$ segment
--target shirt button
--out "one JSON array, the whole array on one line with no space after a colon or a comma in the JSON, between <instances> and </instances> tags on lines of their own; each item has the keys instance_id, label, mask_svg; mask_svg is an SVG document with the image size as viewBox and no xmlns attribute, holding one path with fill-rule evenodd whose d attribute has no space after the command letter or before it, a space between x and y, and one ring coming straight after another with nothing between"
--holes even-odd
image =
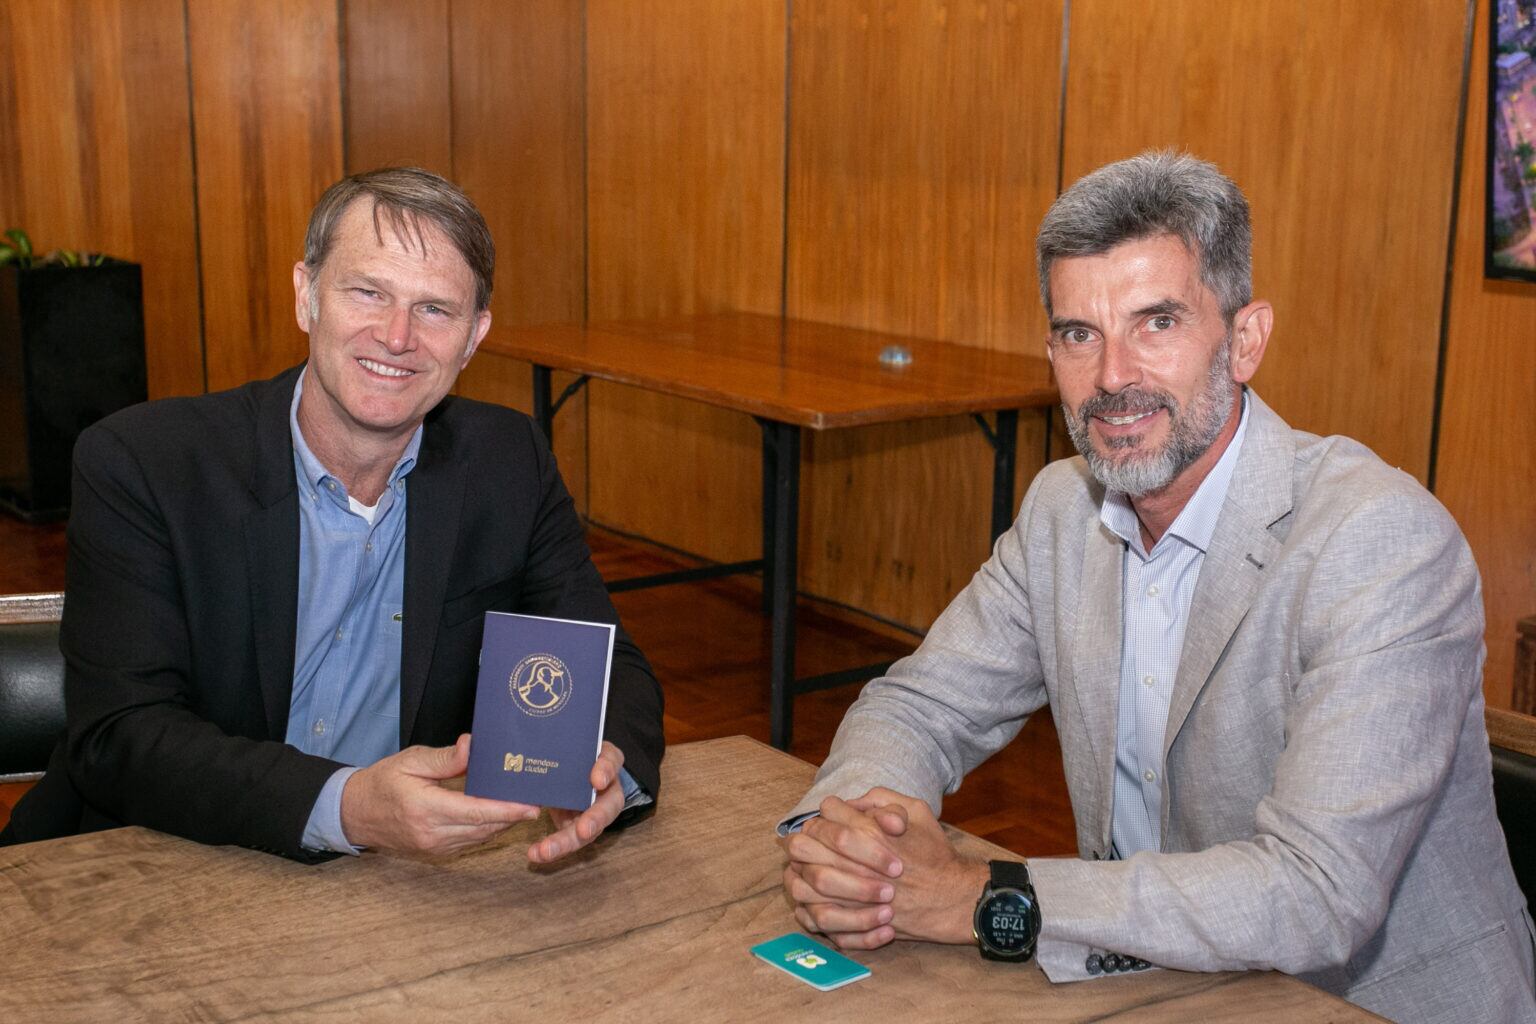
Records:
<instances>
[{"instance_id":1,"label":"shirt button","mask_svg":"<svg viewBox=\"0 0 1536 1024\"><path fill-rule=\"evenodd\" d=\"M1155 677L1151 675L1146 675L1143 680L1144 685L1150 688L1155 686L1156 681Z\"/></svg>"},{"instance_id":2,"label":"shirt button","mask_svg":"<svg viewBox=\"0 0 1536 1024\"><path fill-rule=\"evenodd\" d=\"M327 481L326 485L329 490L333 492L336 490L336 483L333 481Z\"/></svg>"},{"instance_id":3,"label":"shirt button","mask_svg":"<svg viewBox=\"0 0 1536 1024\"><path fill-rule=\"evenodd\" d=\"M1154 770L1148 769L1144 771L1143 776L1144 780L1148 783L1152 783L1156 781L1157 776Z\"/></svg>"},{"instance_id":4,"label":"shirt button","mask_svg":"<svg viewBox=\"0 0 1536 1024\"><path fill-rule=\"evenodd\" d=\"M1147 596L1152 597L1156 597L1159 592L1159 588L1155 585L1150 585L1146 591Z\"/></svg>"},{"instance_id":5,"label":"shirt button","mask_svg":"<svg viewBox=\"0 0 1536 1024\"><path fill-rule=\"evenodd\" d=\"M323 720L320 720L315 722L313 729L314 734L318 736L323 736L325 732L325 724Z\"/></svg>"},{"instance_id":6,"label":"shirt button","mask_svg":"<svg viewBox=\"0 0 1536 1024\"><path fill-rule=\"evenodd\" d=\"M343 629L338 628L335 634L335 639L339 641L343 638Z\"/></svg>"},{"instance_id":7,"label":"shirt button","mask_svg":"<svg viewBox=\"0 0 1536 1024\"><path fill-rule=\"evenodd\" d=\"M365 543L365 551L370 552L374 549L371 541Z\"/></svg>"}]
</instances>

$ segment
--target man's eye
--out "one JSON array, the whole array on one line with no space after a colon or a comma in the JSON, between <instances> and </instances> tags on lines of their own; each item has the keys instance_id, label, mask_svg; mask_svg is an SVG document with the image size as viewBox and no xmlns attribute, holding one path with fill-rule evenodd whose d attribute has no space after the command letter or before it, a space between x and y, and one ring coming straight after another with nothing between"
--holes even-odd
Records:
<instances>
[{"instance_id":1,"label":"man's eye","mask_svg":"<svg viewBox=\"0 0 1536 1024\"><path fill-rule=\"evenodd\" d=\"M422 312L426 315L434 318L447 316L448 312L437 305L429 304L422 307Z\"/></svg>"},{"instance_id":2,"label":"man's eye","mask_svg":"<svg viewBox=\"0 0 1536 1024\"><path fill-rule=\"evenodd\" d=\"M1063 341L1069 344L1083 344L1092 340L1092 335L1090 331L1082 328L1073 328L1065 330L1062 334Z\"/></svg>"},{"instance_id":3,"label":"man's eye","mask_svg":"<svg viewBox=\"0 0 1536 1024\"><path fill-rule=\"evenodd\" d=\"M1172 316L1164 314L1155 316L1149 321L1149 326L1152 331L1164 331L1170 329L1175 325L1175 321Z\"/></svg>"},{"instance_id":4,"label":"man's eye","mask_svg":"<svg viewBox=\"0 0 1536 1024\"><path fill-rule=\"evenodd\" d=\"M376 299L381 297L379 292L371 289L358 287L353 289L354 293L362 297L370 299Z\"/></svg>"}]
</instances>

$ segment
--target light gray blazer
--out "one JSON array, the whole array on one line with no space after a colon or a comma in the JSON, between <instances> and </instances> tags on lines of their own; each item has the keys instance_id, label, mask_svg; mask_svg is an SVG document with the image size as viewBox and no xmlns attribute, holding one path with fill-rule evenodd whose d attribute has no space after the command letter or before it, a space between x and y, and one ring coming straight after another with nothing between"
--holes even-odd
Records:
<instances>
[{"instance_id":1,"label":"light gray blazer","mask_svg":"<svg viewBox=\"0 0 1536 1024\"><path fill-rule=\"evenodd\" d=\"M1162 850L1109 862L1121 642L1122 542L1099 523L1100 487L1079 458L1053 463L1035 479L1012 528L913 654L867 686L845 719L813 788L792 814L812 809L827 794L853 796L881 784L939 805L969 771L1015 737L1027 715L1049 702L1059 733L1081 859L1029 859L1044 922L1037 956L1051 980L1084 979L1086 954L1106 949L1184 970L1276 969L1294 974L1397 1021L1533 1021L1532 928L1495 815L1481 685L1483 618L1478 571L1455 521L1420 485L1350 439L1295 433L1252 392L1249 429L1193 600L1164 743Z\"/></svg>"}]
</instances>

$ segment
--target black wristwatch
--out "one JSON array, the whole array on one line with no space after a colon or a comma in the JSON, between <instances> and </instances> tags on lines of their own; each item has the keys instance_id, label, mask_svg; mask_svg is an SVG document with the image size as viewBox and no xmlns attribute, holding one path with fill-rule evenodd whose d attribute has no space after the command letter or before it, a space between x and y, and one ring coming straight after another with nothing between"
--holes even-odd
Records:
<instances>
[{"instance_id":1,"label":"black wristwatch","mask_svg":"<svg viewBox=\"0 0 1536 1024\"><path fill-rule=\"evenodd\" d=\"M990 879L976 905L973 917L973 932L981 955L984 959L1012 962L1027 962L1034 954L1041 925L1041 914L1025 863L1009 861L990 861Z\"/></svg>"}]
</instances>

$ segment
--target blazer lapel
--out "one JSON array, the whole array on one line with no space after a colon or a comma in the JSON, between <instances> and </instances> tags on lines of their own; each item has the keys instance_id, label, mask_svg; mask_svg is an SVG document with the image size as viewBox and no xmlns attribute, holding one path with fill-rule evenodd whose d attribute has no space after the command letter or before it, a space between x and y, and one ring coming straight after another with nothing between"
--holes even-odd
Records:
<instances>
[{"instance_id":1,"label":"blazer lapel","mask_svg":"<svg viewBox=\"0 0 1536 1024\"><path fill-rule=\"evenodd\" d=\"M1191 605L1179 666L1171 699L1165 735L1164 759L1263 582L1265 569L1278 555L1282 540L1269 529L1291 512L1294 441L1288 426L1250 391L1250 415L1247 433L1222 511L1201 569Z\"/></svg>"},{"instance_id":2,"label":"blazer lapel","mask_svg":"<svg viewBox=\"0 0 1536 1024\"><path fill-rule=\"evenodd\" d=\"M435 416L428 416L417 464L407 478L407 509L404 594L404 614L400 685L401 689L400 740L402 749L409 744L423 696L435 646L450 565L456 546L466 478L466 466L452 457L451 445L441 426L434 429Z\"/></svg>"},{"instance_id":3,"label":"blazer lapel","mask_svg":"<svg viewBox=\"0 0 1536 1024\"><path fill-rule=\"evenodd\" d=\"M1072 693L1088 737L1091 764L1067 764L1068 773L1082 772L1094 778L1098 790L1094 804L1096 818L1085 831L1100 836L1102 849L1108 848L1113 791L1121 652L1123 633L1122 584L1125 543L1101 523L1096 513L1087 522L1082 575L1075 617L1071 673ZM1070 749L1064 751L1070 760Z\"/></svg>"},{"instance_id":4,"label":"blazer lapel","mask_svg":"<svg viewBox=\"0 0 1536 1024\"><path fill-rule=\"evenodd\" d=\"M292 689L298 594L299 520L292 439L288 416L298 370L280 375L258 398L255 460L250 487L256 505L243 521L257 668L269 738L281 740L285 737Z\"/></svg>"}]
</instances>

